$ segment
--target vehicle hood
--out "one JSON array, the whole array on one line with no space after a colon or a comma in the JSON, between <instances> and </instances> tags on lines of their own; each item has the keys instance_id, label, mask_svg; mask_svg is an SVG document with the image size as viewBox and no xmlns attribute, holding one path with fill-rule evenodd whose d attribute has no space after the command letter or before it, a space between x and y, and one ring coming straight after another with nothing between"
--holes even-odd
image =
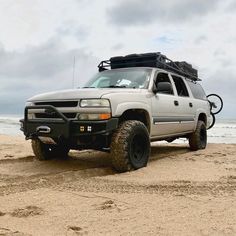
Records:
<instances>
[{"instance_id":1,"label":"vehicle hood","mask_svg":"<svg viewBox=\"0 0 236 236\"><path fill-rule=\"evenodd\" d=\"M128 93L140 93L142 89L127 89L121 88L123 89L115 88L111 88L113 89L107 88L86 88L82 89L74 89L57 91L46 93L40 94L32 97L27 100L27 101L31 102L40 101L46 101L51 100L49 101L62 100L76 100L90 98L100 98L104 95L115 93L127 94Z\"/></svg>"}]
</instances>

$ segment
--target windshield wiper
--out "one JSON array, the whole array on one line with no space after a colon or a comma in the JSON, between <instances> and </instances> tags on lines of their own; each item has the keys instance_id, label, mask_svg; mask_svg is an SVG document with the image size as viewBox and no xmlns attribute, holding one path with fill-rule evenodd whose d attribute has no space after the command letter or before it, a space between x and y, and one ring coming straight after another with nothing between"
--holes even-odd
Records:
<instances>
[{"instance_id":1,"label":"windshield wiper","mask_svg":"<svg viewBox=\"0 0 236 236\"><path fill-rule=\"evenodd\" d=\"M111 85L109 86L105 86L101 88L126 88L126 85Z\"/></svg>"},{"instance_id":2,"label":"windshield wiper","mask_svg":"<svg viewBox=\"0 0 236 236\"><path fill-rule=\"evenodd\" d=\"M82 87L85 88L96 88L94 87L84 86L86 87Z\"/></svg>"}]
</instances>

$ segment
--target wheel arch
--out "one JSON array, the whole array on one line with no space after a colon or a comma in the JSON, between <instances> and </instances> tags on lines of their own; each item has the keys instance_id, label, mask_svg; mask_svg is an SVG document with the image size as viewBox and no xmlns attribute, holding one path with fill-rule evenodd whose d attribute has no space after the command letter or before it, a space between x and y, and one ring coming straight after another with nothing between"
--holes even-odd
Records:
<instances>
[{"instance_id":1,"label":"wheel arch","mask_svg":"<svg viewBox=\"0 0 236 236\"><path fill-rule=\"evenodd\" d=\"M201 112L198 116L198 122L200 120L204 122L206 126L207 124L207 115L205 113Z\"/></svg>"},{"instance_id":2,"label":"wheel arch","mask_svg":"<svg viewBox=\"0 0 236 236\"><path fill-rule=\"evenodd\" d=\"M136 108L134 109L128 109L123 112L119 118L119 123L122 123L123 121L130 120L137 120L143 122L147 128L149 133L150 133L151 125L150 116L148 111L142 108Z\"/></svg>"}]
</instances>

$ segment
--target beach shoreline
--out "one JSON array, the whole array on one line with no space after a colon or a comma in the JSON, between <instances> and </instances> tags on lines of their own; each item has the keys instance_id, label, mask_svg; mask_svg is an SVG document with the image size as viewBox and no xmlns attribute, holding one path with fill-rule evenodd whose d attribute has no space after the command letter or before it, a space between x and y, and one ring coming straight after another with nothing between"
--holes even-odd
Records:
<instances>
[{"instance_id":1,"label":"beach shoreline","mask_svg":"<svg viewBox=\"0 0 236 236\"><path fill-rule=\"evenodd\" d=\"M208 130L207 129L208 137L208 143L225 143L227 144L236 143L236 120L234 119L229 120L231 119L226 120L222 119L218 119L220 120L217 120L215 125L212 129ZM4 135L17 136L24 137L23 133L20 129L20 124L19 120L24 116L16 115L0 115L0 135ZM177 139L173 142L175 143L179 143L183 144L187 143L187 139Z\"/></svg>"},{"instance_id":2,"label":"beach shoreline","mask_svg":"<svg viewBox=\"0 0 236 236\"><path fill-rule=\"evenodd\" d=\"M194 152L190 151L187 144L177 144L153 143L149 162L147 167L136 171L119 174L112 169L109 154L89 150L81 152L71 151L69 160L53 160L41 162L35 160L30 145L30 141L25 141L24 137L4 135L0 135L0 234L13 235L161 235L236 235L236 222L236 144L208 144L207 149Z\"/></svg>"}]
</instances>

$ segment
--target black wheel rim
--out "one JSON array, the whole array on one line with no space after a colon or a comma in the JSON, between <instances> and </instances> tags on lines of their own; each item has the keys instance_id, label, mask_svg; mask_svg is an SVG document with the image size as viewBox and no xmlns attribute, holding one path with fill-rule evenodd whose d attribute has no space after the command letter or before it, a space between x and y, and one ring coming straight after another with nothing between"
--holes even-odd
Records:
<instances>
[{"instance_id":1,"label":"black wheel rim","mask_svg":"<svg viewBox=\"0 0 236 236\"><path fill-rule=\"evenodd\" d=\"M137 135L134 135L131 141L130 146L130 155L131 163L132 163L134 167L138 168L145 164L146 163L147 155L147 153L149 149L148 145L148 141L144 135L140 134L135 134Z\"/></svg>"},{"instance_id":2,"label":"black wheel rim","mask_svg":"<svg viewBox=\"0 0 236 236\"><path fill-rule=\"evenodd\" d=\"M52 145L47 144L43 144L43 151L46 156L48 156L48 158L50 158L55 155L56 151L56 147Z\"/></svg>"},{"instance_id":3,"label":"black wheel rim","mask_svg":"<svg viewBox=\"0 0 236 236\"><path fill-rule=\"evenodd\" d=\"M50 145L46 145L45 148L45 152L50 153L52 153L53 152L55 148Z\"/></svg>"}]
</instances>

